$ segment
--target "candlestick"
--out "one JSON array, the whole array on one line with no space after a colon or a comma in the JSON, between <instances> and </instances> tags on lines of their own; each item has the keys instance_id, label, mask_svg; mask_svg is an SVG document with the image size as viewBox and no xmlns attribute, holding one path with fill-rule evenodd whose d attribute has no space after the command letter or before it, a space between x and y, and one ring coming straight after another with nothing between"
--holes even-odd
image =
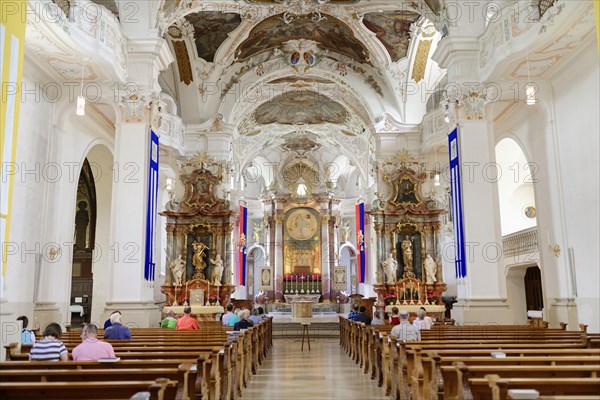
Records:
<instances>
[{"instance_id":1,"label":"candlestick","mask_svg":"<svg viewBox=\"0 0 600 400\"><path fill-rule=\"evenodd\" d=\"M188 296L188 283L186 280L186 284L184 296L184 303L187 300Z\"/></svg>"},{"instance_id":2,"label":"candlestick","mask_svg":"<svg viewBox=\"0 0 600 400\"><path fill-rule=\"evenodd\" d=\"M210 298L209 300L210 294L210 281L208 281L207 290L206 304L204 305L209 306L210 304Z\"/></svg>"}]
</instances>

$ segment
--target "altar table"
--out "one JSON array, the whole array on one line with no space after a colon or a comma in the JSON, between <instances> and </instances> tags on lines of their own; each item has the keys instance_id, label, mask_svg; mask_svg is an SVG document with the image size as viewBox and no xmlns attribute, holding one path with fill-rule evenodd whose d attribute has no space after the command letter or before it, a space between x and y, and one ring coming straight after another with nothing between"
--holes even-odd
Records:
<instances>
[{"instance_id":1,"label":"altar table","mask_svg":"<svg viewBox=\"0 0 600 400\"><path fill-rule=\"evenodd\" d=\"M388 315L388 317L391 315L393 307L397 307L399 311L404 310L408 311L412 315L416 315L416 313L421 307L425 308L427 315L434 316L439 320L442 321L444 320L444 314L446 310L445 305L401 305L389 305L385 307L385 311Z\"/></svg>"},{"instance_id":2,"label":"altar table","mask_svg":"<svg viewBox=\"0 0 600 400\"><path fill-rule=\"evenodd\" d=\"M204 320L214 320L218 314L223 314L224 310L222 306L207 306L191 305L192 315L195 315L197 320L201 321ZM167 311L173 311L177 315L183 315L183 311L186 306L166 306L163 308L163 312L165 315Z\"/></svg>"}]
</instances>

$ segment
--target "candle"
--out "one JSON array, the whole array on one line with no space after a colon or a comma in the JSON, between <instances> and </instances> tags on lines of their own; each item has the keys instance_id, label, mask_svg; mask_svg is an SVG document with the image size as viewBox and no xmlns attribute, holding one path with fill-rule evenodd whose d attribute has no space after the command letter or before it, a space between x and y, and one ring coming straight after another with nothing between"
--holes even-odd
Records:
<instances>
[{"instance_id":1,"label":"candle","mask_svg":"<svg viewBox=\"0 0 600 400\"><path fill-rule=\"evenodd\" d=\"M549 232L547 229L547 237L548 245L549 245L551 244L550 239Z\"/></svg>"}]
</instances>

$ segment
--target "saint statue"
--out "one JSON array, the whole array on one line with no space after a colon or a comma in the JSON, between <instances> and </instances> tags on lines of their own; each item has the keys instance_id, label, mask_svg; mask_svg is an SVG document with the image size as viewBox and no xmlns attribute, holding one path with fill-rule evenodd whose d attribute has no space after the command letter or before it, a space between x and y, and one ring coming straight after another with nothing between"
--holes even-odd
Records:
<instances>
[{"instance_id":1,"label":"saint statue","mask_svg":"<svg viewBox=\"0 0 600 400\"><path fill-rule=\"evenodd\" d=\"M192 258L192 263L195 267L195 271L192 279L205 279L204 270L206 269L207 265L204 259L206 257L205 250L209 249L207 245L202 242L194 242L192 246L194 251L194 254Z\"/></svg>"},{"instance_id":2,"label":"saint statue","mask_svg":"<svg viewBox=\"0 0 600 400\"><path fill-rule=\"evenodd\" d=\"M89 220L89 212L87 208L87 201L81 201L77 204L79 209L76 213L75 222L75 247L79 249L85 249L87 246L87 235Z\"/></svg>"},{"instance_id":3,"label":"saint statue","mask_svg":"<svg viewBox=\"0 0 600 400\"><path fill-rule=\"evenodd\" d=\"M261 241L262 232L263 226L255 223L253 227L253 238L256 243L260 243Z\"/></svg>"},{"instance_id":4,"label":"saint statue","mask_svg":"<svg viewBox=\"0 0 600 400\"><path fill-rule=\"evenodd\" d=\"M394 257L392 253L390 253L387 259L382 263L385 274L387 284L394 284L396 281L398 264Z\"/></svg>"},{"instance_id":5,"label":"saint statue","mask_svg":"<svg viewBox=\"0 0 600 400\"><path fill-rule=\"evenodd\" d=\"M436 263L433 259L429 253L426 257L425 262L426 284L435 284L437 280L437 265Z\"/></svg>"},{"instance_id":6,"label":"saint statue","mask_svg":"<svg viewBox=\"0 0 600 400\"><path fill-rule=\"evenodd\" d=\"M401 245L404 267L404 271L403 278L414 278L413 263L413 257L412 244L407 235L407 237L402 241Z\"/></svg>"},{"instance_id":7,"label":"saint statue","mask_svg":"<svg viewBox=\"0 0 600 400\"><path fill-rule=\"evenodd\" d=\"M183 275L185 268L185 263L180 254L176 260L174 260L170 263L169 268L171 269L174 280L174 284L177 288L177 286L182 286L183 280Z\"/></svg>"},{"instance_id":8,"label":"saint statue","mask_svg":"<svg viewBox=\"0 0 600 400\"><path fill-rule=\"evenodd\" d=\"M342 242L347 242L350 234L350 223L347 219L346 221L342 227L341 228L341 234Z\"/></svg>"},{"instance_id":9,"label":"saint statue","mask_svg":"<svg viewBox=\"0 0 600 400\"><path fill-rule=\"evenodd\" d=\"M223 262L220 255L218 253L216 257L214 260L210 258L210 260L212 267L212 275L211 273L212 280L212 284L215 286L221 286L221 281L223 273L224 267Z\"/></svg>"}]
</instances>

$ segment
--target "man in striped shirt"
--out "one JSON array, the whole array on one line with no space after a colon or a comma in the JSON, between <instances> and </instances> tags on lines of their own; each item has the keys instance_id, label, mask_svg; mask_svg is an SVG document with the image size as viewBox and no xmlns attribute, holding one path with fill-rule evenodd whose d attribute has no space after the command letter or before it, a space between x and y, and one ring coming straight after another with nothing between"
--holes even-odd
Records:
<instances>
[{"instance_id":1,"label":"man in striped shirt","mask_svg":"<svg viewBox=\"0 0 600 400\"><path fill-rule=\"evenodd\" d=\"M43 338L41 341L37 341L32 347L29 354L30 361L68 361L68 351L60 339L62 332L60 325L56 323L51 323L43 330Z\"/></svg>"}]
</instances>

